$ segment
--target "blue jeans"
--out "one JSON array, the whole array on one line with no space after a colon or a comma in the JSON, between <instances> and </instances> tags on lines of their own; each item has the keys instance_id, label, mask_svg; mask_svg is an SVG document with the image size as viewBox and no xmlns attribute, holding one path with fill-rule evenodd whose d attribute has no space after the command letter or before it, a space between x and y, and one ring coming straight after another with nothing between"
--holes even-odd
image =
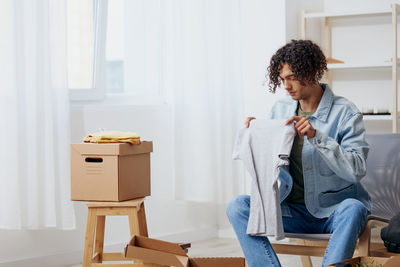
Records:
<instances>
[{"instance_id":1,"label":"blue jeans","mask_svg":"<svg viewBox=\"0 0 400 267\"><path fill-rule=\"evenodd\" d=\"M290 211L290 217L282 216L284 231L288 233L304 233L315 234L330 233L332 234L325 253L322 266L326 266L352 257L354 252L358 237L362 233L367 219L368 211L364 204L358 200L350 198L342 201L331 215L327 218L317 218L311 215L305 206L297 204L287 203ZM249 267L261 267L272 266L277 267L281 266L278 258L267 237L261 236L252 236L246 234L247 225L249 217L250 203L250 195L239 195L229 202L226 209L227 215L235 231Z\"/></svg>"}]
</instances>

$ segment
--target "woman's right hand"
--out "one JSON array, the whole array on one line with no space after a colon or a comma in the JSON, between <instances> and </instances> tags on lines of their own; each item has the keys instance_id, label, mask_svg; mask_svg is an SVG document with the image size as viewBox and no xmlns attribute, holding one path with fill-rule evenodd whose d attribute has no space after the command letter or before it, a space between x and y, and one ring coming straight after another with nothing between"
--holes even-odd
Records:
<instances>
[{"instance_id":1,"label":"woman's right hand","mask_svg":"<svg viewBox=\"0 0 400 267\"><path fill-rule=\"evenodd\" d=\"M248 128L249 128L250 122L252 120L257 118L254 117L247 117L245 123L245 127Z\"/></svg>"}]
</instances>

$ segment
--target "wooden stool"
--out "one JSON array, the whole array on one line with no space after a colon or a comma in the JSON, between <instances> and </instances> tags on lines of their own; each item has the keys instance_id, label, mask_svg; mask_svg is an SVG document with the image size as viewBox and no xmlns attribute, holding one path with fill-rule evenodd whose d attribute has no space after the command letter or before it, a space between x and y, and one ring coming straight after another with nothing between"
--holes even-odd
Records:
<instances>
[{"instance_id":1,"label":"wooden stool","mask_svg":"<svg viewBox=\"0 0 400 267\"><path fill-rule=\"evenodd\" d=\"M129 261L125 258L123 253L103 253L103 249L105 225L105 216L127 215L129 219L130 235L139 235L148 237L147 225L146 221L144 203L144 198L139 198L137 199L120 202L90 202L87 204L88 208L87 224L86 228L85 243L83 261L83 267L128 267L132 266L139 267L153 267L153 264L144 264L141 260L136 260L131 264L126 264L122 263L116 264L103 264L102 261ZM93 245L94 247L94 254L93 251Z\"/></svg>"}]
</instances>

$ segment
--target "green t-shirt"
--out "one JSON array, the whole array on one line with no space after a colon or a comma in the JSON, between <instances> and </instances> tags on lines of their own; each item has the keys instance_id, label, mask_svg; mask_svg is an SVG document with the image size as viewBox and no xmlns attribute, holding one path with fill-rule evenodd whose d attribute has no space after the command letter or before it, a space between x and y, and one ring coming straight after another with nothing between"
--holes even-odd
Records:
<instances>
[{"instance_id":1,"label":"green t-shirt","mask_svg":"<svg viewBox=\"0 0 400 267\"><path fill-rule=\"evenodd\" d=\"M287 199L288 202L292 203L301 204L305 205L304 194L304 182L303 178L302 157L302 151L304 140L303 136L296 135L293 144L290 156L289 157L289 171L293 179L293 186L291 191ZM308 112L303 112L299 104L297 111L297 115L305 117L311 115L316 111Z\"/></svg>"}]
</instances>

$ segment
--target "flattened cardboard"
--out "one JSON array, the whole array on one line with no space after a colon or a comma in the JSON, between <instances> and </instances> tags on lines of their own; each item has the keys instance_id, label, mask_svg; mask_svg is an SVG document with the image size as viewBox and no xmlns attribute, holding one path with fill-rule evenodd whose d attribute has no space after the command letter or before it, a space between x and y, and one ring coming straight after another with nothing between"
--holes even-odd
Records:
<instances>
[{"instance_id":1,"label":"flattened cardboard","mask_svg":"<svg viewBox=\"0 0 400 267\"><path fill-rule=\"evenodd\" d=\"M358 263L362 263L371 264L372 262L372 266L377 266L381 265L384 267L399 267L400 265L400 256L394 256L390 258L376 257L357 257L342 261L349 263L353 266L354 266ZM333 265L329 265L328 267L334 267L335 265L334 263Z\"/></svg>"},{"instance_id":2,"label":"flattened cardboard","mask_svg":"<svg viewBox=\"0 0 400 267\"><path fill-rule=\"evenodd\" d=\"M212 257L208 258L190 258L189 261L189 267L244 267L245 265L245 259L240 257Z\"/></svg>"},{"instance_id":3,"label":"flattened cardboard","mask_svg":"<svg viewBox=\"0 0 400 267\"><path fill-rule=\"evenodd\" d=\"M170 266L183 267L244 267L246 266L244 258L236 257L216 257L202 258L198 257L190 259L179 244L134 235L128 244L125 249L125 258L141 259L146 263L150 263Z\"/></svg>"},{"instance_id":4,"label":"flattened cardboard","mask_svg":"<svg viewBox=\"0 0 400 267\"><path fill-rule=\"evenodd\" d=\"M144 142L140 145L133 145L125 143L107 143L97 144L91 143L71 144L71 199L85 201L121 201L148 196L151 194L150 181L150 154L153 150L152 142Z\"/></svg>"},{"instance_id":5,"label":"flattened cardboard","mask_svg":"<svg viewBox=\"0 0 400 267\"><path fill-rule=\"evenodd\" d=\"M400 255L398 256L392 256L392 257L388 259L384 265L384 267L399 267L400 265Z\"/></svg>"},{"instance_id":6,"label":"flattened cardboard","mask_svg":"<svg viewBox=\"0 0 400 267\"><path fill-rule=\"evenodd\" d=\"M187 255L179 244L161 240L154 239L142 236L134 235L131 239L128 245L130 245L144 248L151 249L158 251L174 254L187 257Z\"/></svg>"},{"instance_id":7,"label":"flattened cardboard","mask_svg":"<svg viewBox=\"0 0 400 267\"><path fill-rule=\"evenodd\" d=\"M134 246L130 246L126 257L131 258L141 259L146 263L158 264L163 265L181 267L188 267L188 260L189 260L187 256L180 256L175 254L157 251L150 249L142 248Z\"/></svg>"},{"instance_id":8,"label":"flattened cardboard","mask_svg":"<svg viewBox=\"0 0 400 267\"><path fill-rule=\"evenodd\" d=\"M128 244L125 249L125 258L134 258L143 260L146 263L150 263L180 267L187 267L189 259L183 249L178 244L160 240L153 239L141 236L134 235Z\"/></svg>"}]
</instances>

